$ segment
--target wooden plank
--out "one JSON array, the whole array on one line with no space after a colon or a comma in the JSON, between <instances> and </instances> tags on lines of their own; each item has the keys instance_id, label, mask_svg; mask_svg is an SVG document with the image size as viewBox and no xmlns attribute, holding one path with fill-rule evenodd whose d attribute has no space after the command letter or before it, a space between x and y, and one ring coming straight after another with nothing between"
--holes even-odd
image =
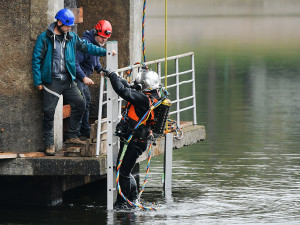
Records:
<instances>
[{"instance_id":1,"label":"wooden plank","mask_svg":"<svg viewBox=\"0 0 300 225\"><path fill-rule=\"evenodd\" d=\"M0 159L13 159L18 157L18 154L16 153L11 152L8 152L4 153L0 153Z\"/></svg>"},{"instance_id":2,"label":"wooden plank","mask_svg":"<svg viewBox=\"0 0 300 225\"><path fill-rule=\"evenodd\" d=\"M83 23L83 8L81 7L77 8L72 8L70 9L73 13L75 17L75 23Z\"/></svg>"},{"instance_id":3,"label":"wooden plank","mask_svg":"<svg viewBox=\"0 0 300 225\"><path fill-rule=\"evenodd\" d=\"M64 147L63 152L65 157L79 157L81 156L81 152L82 148L85 148L85 146L81 147L77 146L73 146L65 148Z\"/></svg>"},{"instance_id":4,"label":"wooden plank","mask_svg":"<svg viewBox=\"0 0 300 225\"><path fill-rule=\"evenodd\" d=\"M81 147L79 146L73 146L65 148L62 150L65 152L80 153L81 151Z\"/></svg>"},{"instance_id":5,"label":"wooden plank","mask_svg":"<svg viewBox=\"0 0 300 225\"><path fill-rule=\"evenodd\" d=\"M41 157L45 157L45 153L43 152L29 152L27 153L20 153L19 156L21 158L30 158Z\"/></svg>"}]
</instances>

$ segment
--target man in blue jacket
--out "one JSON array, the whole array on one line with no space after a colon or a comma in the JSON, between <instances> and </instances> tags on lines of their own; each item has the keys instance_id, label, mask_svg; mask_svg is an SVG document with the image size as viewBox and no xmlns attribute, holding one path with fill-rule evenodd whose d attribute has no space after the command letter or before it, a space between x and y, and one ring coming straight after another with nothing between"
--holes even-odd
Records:
<instances>
[{"instance_id":1,"label":"man in blue jacket","mask_svg":"<svg viewBox=\"0 0 300 225\"><path fill-rule=\"evenodd\" d=\"M75 18L72 12L68 9L62 9L56 14L55 18L57 21L49 25L46 31L39 35L34 48L32 60L32 65L34 86L43 91L43 139L46 149L46 155L55 155L54 141L53 136L53 125L55 109L61 93L72 108L70 118L67 142L69 143L84 144L78 137L79 124L85 109L85 103L83 97L74 81L76 77L75 59L76 49L93 55L102 56L106 56L106 50L102 48L82 40L74 33L69 31L74 24Z\"/></svg>"},{"instance_id":2,"label":"man in blue jacket","mask_svg":"<svg viewBox=\"0 0 300 225\"><path fill-rule=\"evenodd\" d=\"M85 102L85 106L86 108L80 124L79 135L81 139L85 139L90 137L89 113L89 109L91 101L90 91L89 90L88 85L93 85L94 83L90 77L95 69L99 74L102 68L99 60L99 56L89 55L91 54L81 52L77 50L76 53L76 78L75 82L77 83L78 87L83 94ZM105 20L101 20L96 24L95 29L88 31L84 31L82 39L83 39L92 44L103 47L107 41L110 37L112 32L112 27L110 23ZM113 50L113 56L115 53Z\"/></svg>"}]
</instances>

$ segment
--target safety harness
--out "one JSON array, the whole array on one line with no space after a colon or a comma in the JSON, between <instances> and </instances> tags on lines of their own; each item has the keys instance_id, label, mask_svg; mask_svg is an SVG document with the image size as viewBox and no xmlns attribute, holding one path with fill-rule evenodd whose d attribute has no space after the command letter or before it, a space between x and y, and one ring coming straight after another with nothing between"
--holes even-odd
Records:
<instances>
[{"instance_id":1,"label":"safety harness","mask_svg":"<svg viewBox=\"0 0 300 225\"><path fill-rule=\"evenodd\" d=\"M149 114L146 119L141 120L141 117L137 115L141 113L137 113L136 108L132 103L128 102L124 110L123 109L122 118L121 120L118 124L116 128L116 136L119 136L124 142L128 138L130 134L133 134L135 139L139 140L140 141L147 141L148 138L150 133L151 127L152 126L154 125L155 121L154 114L155 114L153 110L149 112ZM151 95L151 93L145 93L149 99L150 106L151 106L158 102L159 100ZM140 126L136 129L134 130L135 126L140 122L138 121L141 121Z\"/></svg>"}]
</instances>

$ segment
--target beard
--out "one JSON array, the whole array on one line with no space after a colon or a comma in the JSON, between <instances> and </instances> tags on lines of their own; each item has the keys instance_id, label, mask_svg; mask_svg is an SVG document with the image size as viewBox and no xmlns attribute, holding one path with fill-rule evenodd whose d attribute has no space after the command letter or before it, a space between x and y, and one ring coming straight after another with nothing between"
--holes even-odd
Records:
<instances>
[{"instance_id":1,"label":"beard","mask_svg":"<svg viewBox=\"0 0 300 225\"><path fill-rule=\"evenodd\" d=\"M57 24L57 28L58 30L61 34L65 34L69 31L64 31L60 28L64 25L58 26Z\"/></svg>"},{"instance_id":2,"label":"beard","mask_svg":"<svg viewBox=\"0 0 300 225\"><path fill-rule=\"evenodd\" d=\"M106 43L107 42L100 43L102 42L98 42L98 43L102 48Z\"/></svg>"}]
</instances>

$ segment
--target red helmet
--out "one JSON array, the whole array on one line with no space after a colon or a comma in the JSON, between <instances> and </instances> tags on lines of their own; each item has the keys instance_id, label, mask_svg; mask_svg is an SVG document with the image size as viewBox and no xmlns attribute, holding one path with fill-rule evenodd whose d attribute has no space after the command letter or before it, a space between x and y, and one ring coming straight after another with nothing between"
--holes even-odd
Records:
<instances>
[{"instance_id":1,"label":"red helmet","mask_svg":"<svg viewBox=\"0 0 300 225\"><path fill-rule=\"evenodd\" d=\"M104 37L110 38L112 32L112 28L111 24L107 21L106 20L102 20L98 22L95 26L96 32L97 30L97 35Z\"/></svg>"}]
</instances>

